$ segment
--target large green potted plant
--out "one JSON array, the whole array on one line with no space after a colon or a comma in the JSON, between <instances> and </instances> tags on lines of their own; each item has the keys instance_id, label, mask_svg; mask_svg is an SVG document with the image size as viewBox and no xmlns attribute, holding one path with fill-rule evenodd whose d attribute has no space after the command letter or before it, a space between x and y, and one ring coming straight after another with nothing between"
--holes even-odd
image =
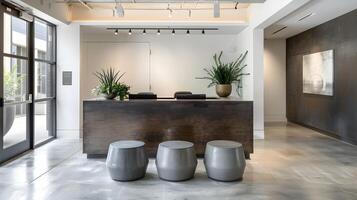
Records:
<instances>
[{"instance_id":1,"label":"large green potted plant","mask_svg":"<svg viewBox=\"0 0 357 200\"><path fill-rule=\"evenodd\" d=\"M17 74L15 70L10 72L5 70L4 73L4 103L11 103L15 101L15 96L19 93L21 84L22 77ZM11 128L14 122L16 114L16 106L14 105L8 105L4 107L4 117L5 115L4 122L4 130L3 135L5 136Z\"/></svg>"},{"instance_id":2,"label":"large green potted plant","mask_svg":"<svg viewBox=\"0 0 357 200\"><path fill-rule=\"evenodd\" d=\"M236 90L239 96L240 94L239 89L242 88L242 77L250 73L243 73L243 69L247 66L244 61L248 53L248 51L240 55L234 62L226 63L222 63L221 58L223 53L222 50L218 57L216 53L213 57L214 61L214 66L210 69L205 68L204 71L207 72L207 76L203 77L199 77L196 79L205 79L210 81L208 87L216 86L216 92L219 97L227 97L231 94L232 88L232 84L236 84L237 86Z\"/></svg>"},{"instance_id":3,"label":"large green potted plant","mask_svg":"<svg viewBox=\"0 0 357 200\"><path fill-rule=\"evenodd\" d=\"M120 74L120 71L117 71L111 68L110 68L106 70L102 69L101 72L96 72L95 75L98 79L100 84L94 89L94 92L98 95L102 95L107 99L113 99L117 97L118 95L120 98L120 100L124 100L124 98L128 95L130 87L130 86L127 85L123 83L120 83L120 79L124 76L125 73Z\"/></svg>"}]
</instances>

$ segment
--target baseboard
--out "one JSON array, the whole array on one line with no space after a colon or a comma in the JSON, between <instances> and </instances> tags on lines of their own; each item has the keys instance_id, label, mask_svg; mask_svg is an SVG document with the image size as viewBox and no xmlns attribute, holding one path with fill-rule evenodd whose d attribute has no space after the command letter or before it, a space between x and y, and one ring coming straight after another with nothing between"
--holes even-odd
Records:
<instances>
[{"instance_id":1,"label":"baseboard","mask_svg":"<svg viewBox=\"0 0 357 200\"><path fill-rule=\"evenodd\" d=\"M254 139L264 139L264 130L254 130Z\"/></svg>"},{"instance_id":2,"label":"baseboard","mask_svg":"<svg viewBox=\"0 0 357 200\"><path fill-rule=\"evenodd\" d=\"M80 137L80 130L76 130L64 129L57 129L57 138L64 139L79 139Z\"/></svg>"},{"instance_id":3,"label":"baseboard","mask_svg":"<svg viewBox=\"0 0 357 200\"><path fill-rule=\"evenodd\" d=\"M265 121L264 123L265 127L269 127L280 126L286 126L288 122L286 121Z\"/></svg>"},{"instance_id":4,"label":"baseboard","mask_svg":"<svg viewBox=\"0 0 357 200\"><path fill-rule=\"evenodd\" d=\"M285 115L266 115L268 116L264 116L264 121L267 122L285 122L286 124L287 120L287 119Z\"/></svg>"},{"instance_id":5,"label":"baseboard","mask_svg":"<svg viewBox=\"0 0 357 200\"><path fill-rule=\"evenodd\" d=\"M302 123L289 120L288 123L297 124L297 125L311 129L321 134L335 139L348 144L357 146L357 141L353 140L349 138L342 137L334 133L327 131Z\"/></svg>"}]
</instances>

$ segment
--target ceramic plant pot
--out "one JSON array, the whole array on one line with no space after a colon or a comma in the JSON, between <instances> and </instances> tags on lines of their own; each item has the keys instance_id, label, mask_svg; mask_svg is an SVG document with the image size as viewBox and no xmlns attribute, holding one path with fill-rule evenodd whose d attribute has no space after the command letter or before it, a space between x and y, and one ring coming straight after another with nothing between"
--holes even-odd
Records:
<instances>
[{"instance_id":1,"label":"ceramic plant pot","mask_svg":"<svg viewBox=\"0 0 357 200\"><path fill-rule=\"evenodd\" d=\"M219 84L217 85L216 86L216 92L219 97L228 97L231 93L232 89L232 85L230 84Z\"/></svg>"}]
</instances>

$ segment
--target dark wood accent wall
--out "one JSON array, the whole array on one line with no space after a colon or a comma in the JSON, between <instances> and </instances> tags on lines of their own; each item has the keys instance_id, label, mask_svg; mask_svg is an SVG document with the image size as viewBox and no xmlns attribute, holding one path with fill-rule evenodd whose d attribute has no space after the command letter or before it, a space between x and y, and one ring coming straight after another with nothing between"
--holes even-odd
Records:
<instances>
[{"instance_id":1,"label":"dark wood accent wall","mask_svg":"<svg viewBox=\"0 0 357 200\"><path fill-rule=\"evenodd\" d=\"M357 9L351 12L318 26L293 37L287 39L287 117L289 121L315 128L335 137L351 143L357 143ZM334 97L315 95L303 94L302 81L302 65L303 55L327 50L334 49Z\"/></svg>"},{"instance_id":2,"label":"dark wood accent wall","mask_svg":"<svg viewBox=\"0 0 357 200\"><path fill-rule=\"evenodd\" d=\"M204 153L206 143L212 140L232 140L242 143L247 157L253 152L253 102L249 101L211 100L142 100L118 101L102 100L96 101L90 100L83 102L84 127L83 134L83 150L89 157L99 155L105 155L108 150L109 144L118 140L128 140L132 139L144 141L146 144L146 150L150 156L155 156L159 143L168 140L184 140L192 142L195 144L196 153L201 157Z\"/></svg>"}]
</instances>

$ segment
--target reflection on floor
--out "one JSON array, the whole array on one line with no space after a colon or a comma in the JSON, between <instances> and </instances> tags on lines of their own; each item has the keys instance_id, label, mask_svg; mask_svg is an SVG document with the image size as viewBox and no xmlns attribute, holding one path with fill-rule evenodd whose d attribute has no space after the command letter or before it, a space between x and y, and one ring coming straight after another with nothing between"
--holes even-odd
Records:
<instances>
[{"instance_id":1,"label":"reflection on floor","mask_svg":"<svg viewBox=\"0 0 357 200\"><path fill-rule=\"evenodd\" d=\"M336 200L357 199L357 147L349 145L319 134L311 130L295 125L289 125L285 127L270 127L266 129L266 140L255 140L255 152L247 163L247 167L243 181L239 182L226 183L216 182L207 178L205 172L204 167L200 159L195 178L189 181L173 183L158 179L153 159L150 162L147 175L143 180L123 183L112 181L106 169L104 159L87 159L81 152L81 141L58 139L12 162L0 167L0 199L14 199L18 200L25 199L49 199L53 200L76 199L173 199L181 200L186 199L222 199L226 200L247 199L311 199Z\"/></svg>"},{"instance_id":2,"label":"reflection on floor","mask_svg":"<svg viewBox=\"0 0 357 200\"><path fill-rule=\"evenodd\" d=\"M4 148L6 148L11 147L11 146L23 141L26 140L26 122L27 118L24 116L17 116L14 121L14 122L11 127L11 128L5 136L4 139ZM36 115L35 118L35 144L36 144L48 138L49 137L49 133L46 125L47 115Z\"/></svg>"}]
</instances>

